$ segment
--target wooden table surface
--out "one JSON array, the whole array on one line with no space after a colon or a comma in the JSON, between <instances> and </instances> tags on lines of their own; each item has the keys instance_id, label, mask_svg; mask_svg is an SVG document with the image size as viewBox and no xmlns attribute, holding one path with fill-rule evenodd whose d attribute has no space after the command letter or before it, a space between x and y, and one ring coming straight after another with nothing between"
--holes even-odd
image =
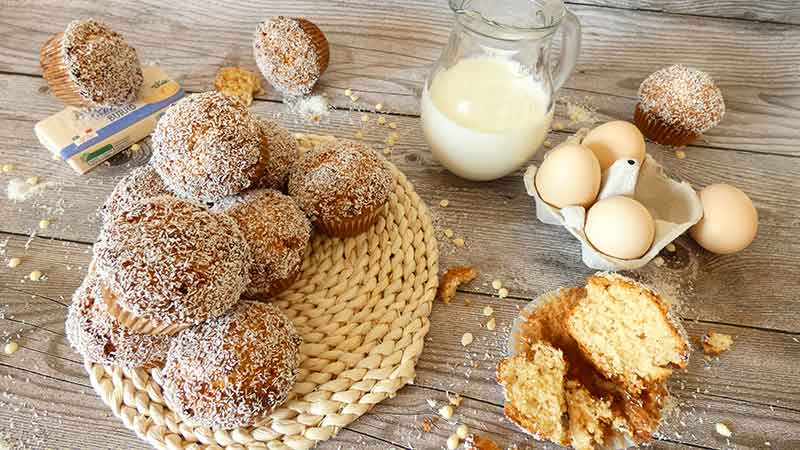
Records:
<instances>
[{"instance_id":1,"label":"wooden table surface","mask_svg":"<svg viewBox=\"0 0 800 450\"><path fill-rule=\"evenodd\" d=\"M423 80L447 39L452 17L444 1L383 0L223 2L218 0L163 2L0 0L0 164L13 164L13 171L0 174L3 191L11 179L39 176L46 187L41 195L23 203L0 200L0 341L16 340L21 348L12 355L0 354L0 435L7 444L36 448L146 448L146 444L122 426L94 393L80 360L65 341L63 321L70 297L84 275L98 230L95 211L122 175L148 159L149 149L117 155L109 164L83 177L50 156L33 135L33 123L63 108L49 93L38 63L39 46L73 19L92 16L106 20L136 47L143 62L156 61L192 93L211 89L218 68L236 64L256 71L249 44L258 20L271 15L304 16L319 24L331 42L331 65L318 86L336 108L318 125L311 125L289 114L271 88L252 105L254 112L275 117L291 129L349 137L362 130L367 141L382 150L389 130L376 124L379 115L396 124L400 139L388 157L406 173L430 207L439 230L450 228L467 243L459 249L442 237L440 268L466 263L477 267L481 275L448 305L436 302L416 381L319 448L441 448L456 426L440 419L429 434L421 430L421 420L437 415L426 400L445 401L447 391L460 393L465 399L453 418L509 447L542 448L502 417L502 391L494 382L494 364L502 356L509 325L520 307L542 292L579 283L592 271L581 264L578 244L565 230L537 222L519 172L492 183L469 183L446 172L432 157L420 130L418 100ZM666 64L685 63L710 72L723 90L728 110L723 122L678 160L673 149L648 143L648 151L674 174L698 187L729 181L749 193L759 210L760 228L755 244L737 255L717 256L704 251L685 236L676 241L677 253L665 255L665 266L649 265L637 273L681 300L680 317L693 340L711 329L735 336L732 351L714 359L695 351L687 370L676 373L669 385L678 405L655 442L654 448L800 448L800 213L800 6L793 0L695 2L683 0L580 0L569 5L583 24L583 45L577 68L559 94L555 120L565 126L548 137L555 145L580 127L566 116L567 102L591 104L598 120L631 119L638 85L644 77ZM487 331L481 311L486 304L495 308L498 331ZM511 295L498 299L490 282L502 279ZM715 433L715 423L724 423L734 432L729 439ZM475 334L475 342L465 350L459 340L465 331ZM33 269L42 271L46 278L35 283L25 278ZM14 269L5 266L9 257L21 257L22 265ZM39 220L52 219L50 228L38 230ZM360 97L354 103L343 93L348 88Z\"/></svg>"}]
</instances>

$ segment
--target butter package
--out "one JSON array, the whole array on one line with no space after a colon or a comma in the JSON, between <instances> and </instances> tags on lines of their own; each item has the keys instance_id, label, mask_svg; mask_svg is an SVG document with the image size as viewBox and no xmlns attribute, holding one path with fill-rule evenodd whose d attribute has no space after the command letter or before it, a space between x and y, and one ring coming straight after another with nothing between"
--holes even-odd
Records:
<instances>
[{"instance_id":1,"label":"butter package","mask_svg":"<svg viewBox=\"0 0 800 450\"><path fill-rule=\"evenodd\" d=\"M123 106L85 109L69 107L35 124L35 133L40 142L52 153L69 164L78 174L84 174L116 154L149 135L152 131L161 113L171 104L183 97L184 91L177 83L166 75L157 65L142 66L144 82L137 101L133 104Z\"/></svg>"}]
</instances>

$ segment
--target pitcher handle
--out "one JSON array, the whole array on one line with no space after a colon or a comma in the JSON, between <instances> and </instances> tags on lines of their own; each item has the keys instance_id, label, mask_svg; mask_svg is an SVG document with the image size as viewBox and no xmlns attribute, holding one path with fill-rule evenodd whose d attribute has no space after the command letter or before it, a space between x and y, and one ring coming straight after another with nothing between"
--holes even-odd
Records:
<instances>
[{"instance_id":1,"label":"pitcher handle","mask_svg":"<svg viewBox=\"0 0 800 450\"><path fill-rule=\"evenodd\" d=\"M553 90L554 92L560 89L568 78L575 66L580 52L581 38L581 26L577 16L565 9L565 14L560 27L562 32L562 39L560 53L556 72L553 77Z\"/></svg>"}]
</instances>

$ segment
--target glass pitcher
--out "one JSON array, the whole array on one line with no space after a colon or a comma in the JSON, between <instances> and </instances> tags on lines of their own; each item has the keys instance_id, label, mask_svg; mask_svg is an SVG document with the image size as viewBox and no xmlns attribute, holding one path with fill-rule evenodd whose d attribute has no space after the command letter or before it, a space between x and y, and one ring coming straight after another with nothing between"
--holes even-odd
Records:
<instances>
[{"instance_id":1,"label":"glass pitcher","mask_svg":"<svg viewBox=\"0 0 800 450\"><path fill-rule=\"evenodd\" d=\"M480 181L500 178L520 168L538 149L546 138L553 116L555 91L561 87L574 67L580 49L580 25L576 17L565 8L561 0L450 0L449 5L457 16L448 43L425 83L421 101L421 120L426 138L436 159L450 171L463 178ZM551 40L558 29L562 31L561 49L557 65L552 65L550 59Z\"/></svg>"}]
</instances>

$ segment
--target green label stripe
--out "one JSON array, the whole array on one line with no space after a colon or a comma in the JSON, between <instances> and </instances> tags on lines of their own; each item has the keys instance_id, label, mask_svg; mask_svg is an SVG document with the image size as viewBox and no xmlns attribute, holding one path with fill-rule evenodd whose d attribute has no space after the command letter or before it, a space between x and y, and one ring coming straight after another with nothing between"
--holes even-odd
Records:
<instances>
[{"instance_id":1,"label":"green label stripe","mask_svg":"<svg viewBox=\"0 0 800 450\"><path fill-rule=\"evenodd\" d=\"M113 149L113 146L110 144L108 144L94 151L87 154L82 155L81 158L84 162L89 163L94 159L104 154Z\"/></svg>"}]
</instances>

